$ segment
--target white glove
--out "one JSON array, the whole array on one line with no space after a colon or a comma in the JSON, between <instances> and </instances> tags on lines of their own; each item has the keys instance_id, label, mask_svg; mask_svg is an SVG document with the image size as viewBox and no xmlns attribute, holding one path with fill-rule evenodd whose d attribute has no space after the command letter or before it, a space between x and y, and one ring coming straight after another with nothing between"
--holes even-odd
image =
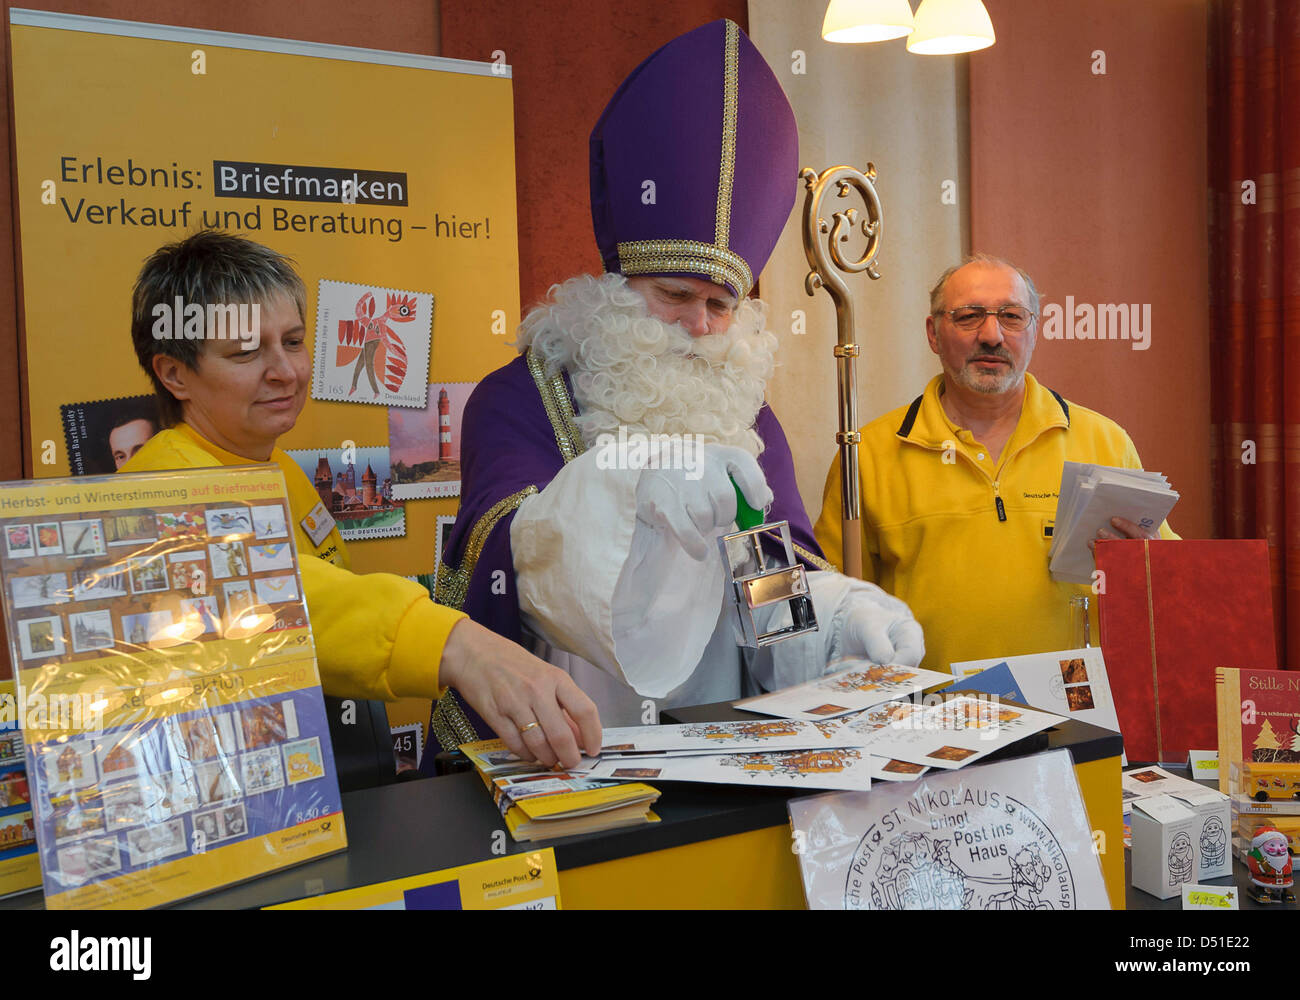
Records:
<instances>
[{"instance_id":1,"label":"white glove","mask_svg":"<svg viewBox=\"0 0 1300 1000\"><path fill-rule=\"evenodd\" d=\"M689 479L686 469L647 469L640 477L636 490L638 519L653 528L667 530L693 560L702 561L708 558L718 533L734 523L737 513L734 481L752 508L762 511L773 502L773 495L755 458L739 448L718 445L705 445L703 451L701 476Z\"/></svg>"},{"instance_id":2,"label":"white glove","mask_svg":"<svg viewBox=\"0 0 1300 1000\"><path fill-rule=\"evenodd\" d=\"M854 586L847 598L842 614L837 623L837 633L832 639L832 658L847 657L861 657L875 663L919 666L925 652L922 629L905 603L889 595L876 585L854 580Z\"/></svg>"}]
</instances>

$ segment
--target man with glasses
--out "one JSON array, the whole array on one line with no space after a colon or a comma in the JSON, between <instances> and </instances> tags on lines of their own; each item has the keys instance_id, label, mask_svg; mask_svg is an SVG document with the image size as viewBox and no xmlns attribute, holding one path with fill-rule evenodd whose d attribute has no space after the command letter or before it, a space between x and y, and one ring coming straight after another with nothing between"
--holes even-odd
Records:
<instances>
[{"instance_id":1,"label":"man with glasses","mask_svg":"<svg viewBox=\"0 0 1300 1000\"><path fill-rule=\"evenodd\" d=\"M1027 373L1038 330L1039 298L1030 276L1002 259L979 254L946 271L932 290L926 337L944 369L915 401L860 428L863 575L911 606L926 635L925 667L945 671L951 662L1070 648L1069 601L1090 588L1051 580L1047 559L1064 461L1141 468L1134 443L1120 426L1097 413L1069 402ZM831 465L815 535L827 557L837 562L843 549L839 459ZM1139 525L1117 518L1098 538L1145 537ZM1165 523L1159 536L1177 538Z\"/></svg>"}]
</instances>

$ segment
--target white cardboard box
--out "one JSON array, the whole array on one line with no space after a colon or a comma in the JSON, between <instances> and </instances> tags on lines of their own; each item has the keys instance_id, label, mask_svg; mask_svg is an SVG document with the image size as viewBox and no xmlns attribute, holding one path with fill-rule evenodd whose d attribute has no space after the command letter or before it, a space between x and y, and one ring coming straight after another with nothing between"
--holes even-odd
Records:
<instances>
[{"instance_id":1,"label":"white cardboard box","mask_svg":"<svg viewBox=\"0 0 1300 1000\"><path fill-rule=\"evenodd\" d=\"M1133 886L1161 899L1180 896L1183 885L1232 875L1232 855L1229 849L1232 834L1228 797L1215 789L1204 788L1134 800L1132 804L1131 823L1132 838L1131 861Z\"/></svg>"}]
</instances>

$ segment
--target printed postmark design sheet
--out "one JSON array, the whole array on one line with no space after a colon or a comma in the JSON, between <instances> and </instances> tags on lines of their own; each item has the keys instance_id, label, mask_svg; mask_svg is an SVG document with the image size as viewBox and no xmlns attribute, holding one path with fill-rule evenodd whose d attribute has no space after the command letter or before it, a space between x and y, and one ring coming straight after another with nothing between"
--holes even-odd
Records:
<instances>
[{"instance_id":1,"label":"printed postmark design sheet","mask_svg":"<svg viewBox=\"0 0 1300 1000\"><path fill-rule=\"evenodd\" d=\"M875 787L870 793L843 792L792 799L788 805L808 905L811 909L1022 910L1108 909L1110 904L1082 797L1067 750L1059 750L955 771L937 771L914 783Z\"/></svg>"}]
</instances>

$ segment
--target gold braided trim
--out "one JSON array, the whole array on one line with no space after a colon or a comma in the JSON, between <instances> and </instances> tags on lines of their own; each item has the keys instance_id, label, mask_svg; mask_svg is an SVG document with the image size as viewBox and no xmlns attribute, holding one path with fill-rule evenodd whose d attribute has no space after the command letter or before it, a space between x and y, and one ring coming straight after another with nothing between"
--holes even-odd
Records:
<instances>
[{"instance_id":1,"label":"gold braided trim","mask_svg":"<svg viewBox=\"0 0 1300 1000\"><path fill-rule=\"evenodd\" d=\"M683 272L701 274L719 283L728 282L735 288L739 297L745 297L753 285L753 276L748 263L736 253L724 247L696 241L668 239L620 243L617 247L621 272L626 275Z\"/></svg>"},{"instance_id":2,"label":"gold braided trim","mask_svg":"<svg viewBox=\"0 0 1300 1000\"><path fill-rule=\"evenodd\" d=\"M573 406L561 371L550 377L546 375L544 362L529 349L526 355L526 362L541 397L544 408L552 426L558 447L566 464L585 451L585 445L575 422Z\"/></svg>"},{"instance_id":3,"label":"gold braided trim","mask_svg":"<svg viewBox=\"0 0 1300 1000\"><path fill-rule=\"evenodd\" d=\"M738 69L739 29L737 23L727 20L725 24L723 116L721 144L721 158L715 224L715 244L725 250L729 245L730 220L734 175L738 97Z\"/></svg>"},{"instance_id":4,"label":"gold braided trim","mask_svg":"<svg viewBox=\"0 0 1300 1000\"><path fill-rule=\"evenodd\" d=\"M467 581L462 583L459 573L442 562L435 569L435 583L433 599L438 604L449 607L453 607L458 610L462 607L467 590Z\"/></svg>"},{"instance_id":5,"label":"gold braided trim","mask_svg":"<svg viewBox=\"0 0 1300 1000\"><path fill-rule=\"evenodd\" d=\"M469 583L488 537L497 524L504 516L517 509L524 499L539 492L535 485L530 485L499 501L481 516L472 528L459 568L454 571L444 563L438 569L434 595L438 604L461 610L467 595Z\"/></svg>"},{"instance_id":6,"label":"gold braided trim","mask_svg":"<svg viewBox=\"0 0 1300 1000\"><path fill-rule=\"evenodd\" d=\"M793 550L797 556L813 565L819 569L833 572L834 568L829 562L796 544L791 543Z\"/></svg>"},{"instance_id":7,"label":"gold braided trim","mask_svg":"<svg viewBox=\"0 0 1300 1000\"><path fill-rule=\"evenodd\" d=\"M526 497L539 493L536 485L530 485L499 501L481 516L472 528L459 568L454 570L443 562L435 570L435 599L437 603L459 610L463 608L471 578L488 537L502 518L519 507ZM561 373L547 378L542 361L529 350L526 362L534 379L566 464L586 449L575 425L573 406ZM430 718L431 731L445 751L479 739L477 732L450 690L435 705Z\"/></svg>"},{"instance_id":8,"label":"gold braided trim","mask_svg":"<svg viewBox=\"0 0 1300 1000\"><path fill-rule=\"evenodd\" d=\"M435 705L431 714L430 724L433 734L444 751L455 751L461 744L477 741L480 737L453 694L450 689Z\"/></svg>"}]
</instances>

